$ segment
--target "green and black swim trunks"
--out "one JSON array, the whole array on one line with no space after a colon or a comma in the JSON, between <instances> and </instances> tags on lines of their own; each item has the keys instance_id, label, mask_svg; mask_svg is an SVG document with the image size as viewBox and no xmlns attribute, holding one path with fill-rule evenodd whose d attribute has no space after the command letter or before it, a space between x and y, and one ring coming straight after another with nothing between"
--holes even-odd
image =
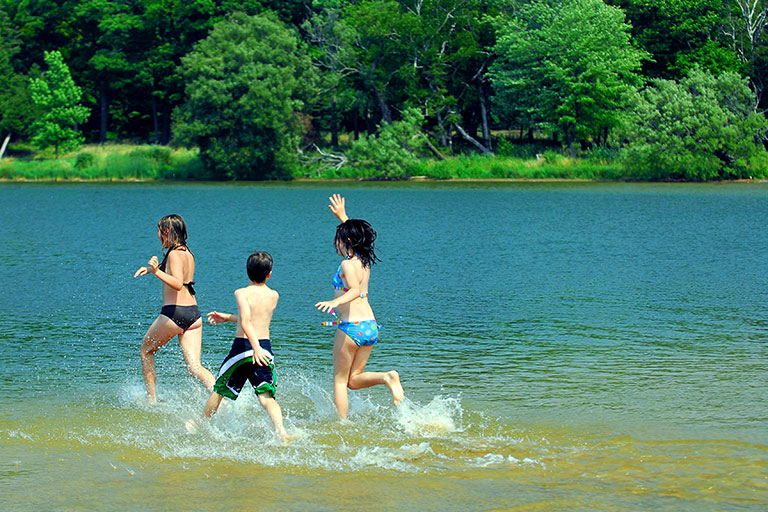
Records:
<instances>
[{"instance_id":1,"label":"green and black swim trunks","mask_svg":"<svg viewBox=\"0 0 768 512\"><path fill-rule=\"evenodd\" d=\"M276 392L274 380L274 357L268 366L260 366L253 363L253 348L247 338L235 337L230 352L223 362L217 375L214 387L215 392L232 400L238 397L246 381L250 382L256 394L270 392L274 396ZM257 341L261 347L272 355L271 343L269 339L261 339Z\"/></svg>"}]
</instances>

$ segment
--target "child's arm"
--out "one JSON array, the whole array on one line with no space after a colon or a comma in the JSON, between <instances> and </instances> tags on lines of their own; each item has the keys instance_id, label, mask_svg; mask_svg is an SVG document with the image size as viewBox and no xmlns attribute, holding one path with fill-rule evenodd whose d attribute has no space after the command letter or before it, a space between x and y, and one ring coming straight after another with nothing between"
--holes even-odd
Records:
<instances>
[{"instance_id":1,"label":"child's arm","mask_svg":"<svg viewBox=\"0 0 768 512\"><path fill-rule=\"evenodd\" d=\"M333 194L329 199L331 203L329 206L329 208L334 215L343 223L347 221L348 217L345 210L345 199L339 194Z\"/></svg>"},{"instance_id":2,"label":"child's arm","mask_svg":"<svg viewBox=\"0 0 768 512\"><path fill-rule=\"evenodd\" d=\"M152 273L157 277L165 284L177 291L181 291L183 288L183 278L175 276L183 276L183 263L179 257L180 256L172 251L168 257L168 265L170 272L165 272L159 269L158 258L154 255L148 262L148 273ZM137 274L142 270L140 268Z\"/></svg>"},{"instance_id":3,"label":"child's arm","mask_svg":"<svg viewBox=\"0 0 768 512\"><path fill-rule=\"evenodd\" d=\"M214 326L220 323L231 322L236 323L240 320L238 316L230 313L224 313L216 311L211 312L207 313L207 318L210 324L214 325Z\"/></svg>"},{"instance_id":4,"label":"child's arm","mask_svg":"<svg viewBox=\"0 0 768 512\"><path fill-rule=\"evenodd\" d=\"M158 265L158 260L156 256L152 256L149 261L147 266L143 266L139 267L135 273L134 278L152 273L153 273L153 268L156 268Z\"/></svg>"},{"instance_id":5,"label":"child's arm","mask_svg":"<svg viewBox=\"0 0 768 512\"><path fill-rule=\"evenodd\" d=\"M262 366L267 366L272 361L272 356L267 351L262 348L258 342L258 336L254 330L251 321L250 307L244 294L235 292L239 313L240 325L247 337L254 351L253 363Z\"/></svg>"},{"instance_id":6,"label":"child's arm","mask_svg":"<svg viewBox=\"0 0 768 512\"><path fill-rule=\"evenodd\" d=\"M358 275L356 267L351 261L346 260L341 263L342 270L348 289L345 293L330 301L322 301L315 304L315 307L324 312L328 312L332 309L336 308L340 305L348 303L361 296L360 287L361 277Z\"/></svg>"}]
</instances>

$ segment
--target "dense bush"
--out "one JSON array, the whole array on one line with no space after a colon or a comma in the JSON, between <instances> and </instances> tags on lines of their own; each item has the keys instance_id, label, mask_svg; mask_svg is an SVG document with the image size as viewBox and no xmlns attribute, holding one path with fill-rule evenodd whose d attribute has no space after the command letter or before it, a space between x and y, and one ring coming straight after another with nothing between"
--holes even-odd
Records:
<instances>
[{"instance_id":1,"label":"dense bush","mask_svg":"<svg viewBox=\"0 0 768 512\"><path fill-rule=\"evenodd\" d=\"M404 111L402 120L382 125L375 135L361 137L359 140L353 142L347 155L350 161L350 167L355 169L369 171L370 178L387 179L402 179L408 177L419 158L418 153L424 148L426 141L422 128L424 118L418 109L411 108Z\"/></svg>"},{"instance_id":2,"label":"dense bush","mask_svg":"<svg viewBox=\"0 0 768 512\"><path fill-rule=\"evenodd\" d=\"M768 125L764 116L756 111L756 98L744 79L733 73L727 72L717 76L696 68L682 81L658 80L636 96L635 103L625 134L629 144L623 155L625 166L636 177L645 179L701 181L705 180L749 177L765 160L763 143Z\"/></svg>"}]
</instances>

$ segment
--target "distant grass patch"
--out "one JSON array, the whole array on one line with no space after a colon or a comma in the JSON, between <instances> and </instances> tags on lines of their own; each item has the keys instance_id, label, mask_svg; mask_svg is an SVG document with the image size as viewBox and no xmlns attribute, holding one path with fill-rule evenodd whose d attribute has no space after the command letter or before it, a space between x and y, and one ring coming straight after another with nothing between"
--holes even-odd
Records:
<instances>
[{"instance_id":1,"label":"distant grass patch","mask_svg":"<svg viewBox=\"0 0 768 512\"><path fill-rule=\"evenodd\" d=\"M500 156L460 156L442 161L432 160L420 161L412 171L412 174L435 179L559 179L615 180L629 178L622 166L610 159L570 158L551 152L546 152L530 159Z\"/></svg>"},{"instance_id":2,"label":"distant grass patch","mask_svg":"<svg viewBox=\"0 0 768 512\"><path fill-rule=\"evenodd\" d=\"M59 159L43 158L38 154L23 158L5 158L0 161L0 178L7 179L56 181L57 180L199 180L210 179L209 173L204 170L196 150L149 145L108 144L84 146L78 151L63 155Z\"/></svg>"}]
</instances>

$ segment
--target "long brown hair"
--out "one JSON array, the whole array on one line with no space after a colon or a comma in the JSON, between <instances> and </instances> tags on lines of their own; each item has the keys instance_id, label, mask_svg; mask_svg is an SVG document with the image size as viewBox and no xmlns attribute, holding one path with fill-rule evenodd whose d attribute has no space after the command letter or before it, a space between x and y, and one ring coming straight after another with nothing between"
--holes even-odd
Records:
<instances>
[{"instance_id":1,"label":"long brown hair","mask_svg":"<svg viewBox=\"0 0 768 512\"><path fill-rule=\"evenodd\" d=\"M176 214L172 214L161 218L158 224L162 239L163 247L170 250L180 247L187 247L187 231L185 222L181 216Z\"/></svg>"}]
</instances>

